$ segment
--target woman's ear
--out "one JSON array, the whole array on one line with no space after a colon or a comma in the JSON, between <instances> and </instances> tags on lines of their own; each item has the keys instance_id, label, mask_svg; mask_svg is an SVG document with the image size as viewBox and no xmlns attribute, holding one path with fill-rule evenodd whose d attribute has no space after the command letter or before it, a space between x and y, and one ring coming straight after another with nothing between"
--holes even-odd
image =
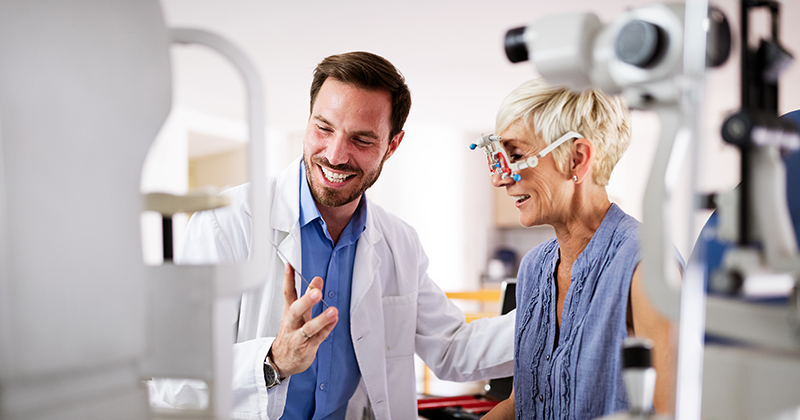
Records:
<instances>
[{"instance_id":1,"label":"woman's ear","mask_svg":"<svg viewBox=\"0 0 800 420\"><path fill-rule=\"evenodd\" d=\"M573 141L572 150L570 173L571 178L577 183L582 182L591 172L591 168L594 157L594 147L591 141L584 138L580 138Z\"/></svg>"}]
</instances>

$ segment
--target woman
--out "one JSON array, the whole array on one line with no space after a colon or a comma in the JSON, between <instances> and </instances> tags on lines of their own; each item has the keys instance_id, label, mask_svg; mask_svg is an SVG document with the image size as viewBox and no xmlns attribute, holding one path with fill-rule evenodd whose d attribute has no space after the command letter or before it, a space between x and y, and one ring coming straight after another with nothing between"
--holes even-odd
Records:
<instances>
[{"instance_id":1,"label":"woman","mask_svg":"<svg viewBox=\"0 0 800 420\"><path fill-rule=\"evenodd\" d=\"M574 93L563 87L551 87L539 79L524 83L505 99L496 116L496 130L509 161L502 169L518 165L513 173L493 174L492 183L515 198L521 224L527 227L546 224L554 228L556 238L535 247L521 261L517 284L514 389L510 398L497 406L484 418L591 419L628 409L622 374L621 349L626 336L648 337L653 341L653 364L657 372L654 406L657 412L672 412L673 351L670 342L670 323L650 305L643 289L638 236L639 223L610 202L605 188L613 168L628 146L630 138L630 115L622 99L609 97L597 90Z\"/></svg>"}]
</instances>

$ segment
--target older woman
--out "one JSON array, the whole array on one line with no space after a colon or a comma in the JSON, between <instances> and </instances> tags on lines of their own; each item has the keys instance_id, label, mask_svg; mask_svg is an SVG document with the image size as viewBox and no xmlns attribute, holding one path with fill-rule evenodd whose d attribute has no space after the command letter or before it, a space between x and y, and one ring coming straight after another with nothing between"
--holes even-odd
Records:
<instances>
[{"instance_id":1,"label":"older woman","mask_svg":"<svg viewBox=\"0 0 800 420\"><path fill-rule=\"evenodd\" d=\"M554 227L556 238L535 247L522 260L518 275L517 296L514 390L510 398L497 406L484 418L591 419L628 409L622 373L621 350L624 339L630 335L653 339L653 363L657 373L654 407L658 413L672 411L673 350L670 341L670 323L652 307L644 293L641 276L638 222L609 200L606 189L612 170L628 146L631 132L629 112L623 101L596 90L574 93L565 88L548 86L543 80L532 80L521 85L504 100L497 114L496 130L509 161L500 164L507 174L493 174L492 184L516 199L520 223L527 227L546 224Z\"/></svg>"}]
</instances>

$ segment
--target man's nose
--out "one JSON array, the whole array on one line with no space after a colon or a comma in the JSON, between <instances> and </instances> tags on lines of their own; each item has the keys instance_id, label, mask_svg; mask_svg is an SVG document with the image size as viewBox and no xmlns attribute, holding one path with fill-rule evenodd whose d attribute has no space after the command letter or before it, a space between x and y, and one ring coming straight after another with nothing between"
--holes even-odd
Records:
<instances>
[{"instance_id":1,"label":"man's nose","mask_svg":"<svg viewBox=\"0 0 800 420\"><path fill-rule=\"evenodd\" d=\"M329 141L326 148L326 157L331 164L334 165L346 164L349 160L349 141L347 136L341 133L336 133Z\"/></svg>"}]
</instances>

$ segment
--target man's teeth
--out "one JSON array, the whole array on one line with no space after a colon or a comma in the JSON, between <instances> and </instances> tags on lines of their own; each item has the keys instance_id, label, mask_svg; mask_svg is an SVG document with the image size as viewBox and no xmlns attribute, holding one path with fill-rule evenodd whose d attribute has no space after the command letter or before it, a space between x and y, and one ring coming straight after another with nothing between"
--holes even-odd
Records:
<instances>
[{"instance_id":1,"label":"man's teeth","mask_svg":"<svg viewBox=\"0 0 800 420\"><path fill-rule=\"evenodd\" d=\"M331 182L338 183L342 182L349 177L353 176L353 174L341 174L330 171L324 167L320 166L323 172L326 179Z\"/></svg>"},{"instance_id":2,"label":"man's teeth","mask_svg":"<svg viewBox=\"0 0 800 420\"><path fill-rule=\"evenodd\" d=\"M523 201L529 198L531 196L529 195L513 195L515 196L511 196L518 202Z\"/></svg>"}]
</instances>

